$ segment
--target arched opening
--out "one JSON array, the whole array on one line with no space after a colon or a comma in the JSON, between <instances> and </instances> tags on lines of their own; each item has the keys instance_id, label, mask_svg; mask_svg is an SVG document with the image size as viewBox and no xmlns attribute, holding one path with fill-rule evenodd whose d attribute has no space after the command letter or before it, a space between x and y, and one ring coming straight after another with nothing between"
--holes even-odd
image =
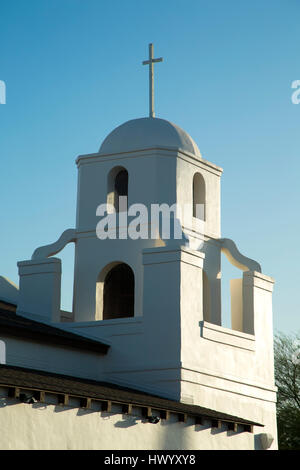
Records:
<instances>
[{"instance_id":1,"label":"arched opening","mask_svg":"<svg viewBox=\"0 0 300 470\"><path fill-rule=\"evenodd\" d=\"M134 274L131 268L126 263L119 263L110 269L107 273L104 279L103 292L103 311L102 320L129 317L134 317L134 286L135 288Z\"/></svg>"},{"instance_id":2,"label":"arched opening","mask_svg":"<svg viewBox=\"0 0 300 470\"><path fill-rule=\"evenodd\" d=\"M112 205L116 212L126 211L128 206L128 202L126 199L126 204L120 204L120 197L126 197L128 200L128 174L127 170L123 167L118 166L114 168L109 172L108 179L108 190L107 203Z\"/></svg>"},{"instance_id":3,"label":"arched opening","mask_svg":"<svg viewBox=\"0 0 300 470\"><path fill-rule=\"evenodd\" d=\"M208 278L204 270L203 272L203 299L203 320L209 322L211 321L211 303L210 294L211 296L210 290L210 286Z\"/></svg>"},{"instance_id":4,"label":"arched opening","mask_svg":"<svg viewBox=\"0 0 300 470\"><path fill-rule=\"evenodd\" d=\"M196 173L193 178L193 217L203 220L205 220L205 215L206 217L205 210L206 210L205 205L206 202L205 197L206 199L205 192L205 182L203 177L200 173Z\"/></svg>"},{"instance_id":5,"label":"arched opening","mask_svg":"<svg viewBox=\"0 0 300 470\"><path fill-rule=\"evenodd\" d=\"M243 331L243 284L241 274L241 270L228 261L227 256L222 252L221 259L221 325L226 328L239 331Z\"/></svg>"}]
</instances>

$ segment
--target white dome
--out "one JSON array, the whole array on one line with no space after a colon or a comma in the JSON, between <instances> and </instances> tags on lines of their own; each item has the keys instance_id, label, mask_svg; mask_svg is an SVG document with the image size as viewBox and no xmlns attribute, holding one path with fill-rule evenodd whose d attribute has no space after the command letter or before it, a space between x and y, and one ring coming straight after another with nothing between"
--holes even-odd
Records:
<instances>
[{"instance_id":1,"label":"white dome","mask_svg":"<svg viewBox=\"0 0 300 470\"><path fill-rule=\"evenodd\" d=\"M104 140L98 153L107 154L119 153L158 147L164 147L180 149L200 157L201 155L198 147L194 141L186 132L176 125L163 119L150 117L131 120L126 122L113 130Z\"/></svg>"}]
</instances>

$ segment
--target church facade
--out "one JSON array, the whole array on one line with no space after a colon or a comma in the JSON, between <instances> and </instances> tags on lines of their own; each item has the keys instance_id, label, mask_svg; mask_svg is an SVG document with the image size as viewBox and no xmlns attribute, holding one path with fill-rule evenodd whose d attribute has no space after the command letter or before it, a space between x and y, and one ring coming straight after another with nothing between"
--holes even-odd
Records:
<instances>
[{"instance_id":1,"label":"church facade","mask_svg":"<svg viewBox=\"0 0 300 470\"><path fill-rule=\"evenodd\" d=\"M37 248L30 259L18 263L20 279L19 292L2 279L0 286L0 425L7 431L0 436L0 448L51 449L277 449L276 414L276 388L274 382L272 304L273 279L262 273L260 264L241 254L233 241L220 235L220 185L222 169L202 157L197 145L187 133L176 125L154 116L129 121L114 129L106 138L97 153L79 156L76 161L78 169L78 189L76 227L68 228L53 244ZM75 244L74 293L72 313L60 309L61 282L61 260L57 256L69 242ZM242 272L240 278L231 281L231 328L222 327L221 282L221 254ZM150 217L145 221L141 216L143 210L152 215L154 206L167 216L170 223L180 227L181 237L165 230ZM107 204L106 213L99 211L100 204ZM186 213L169 211L175 205Z\"/></svg>"}]
</instances>

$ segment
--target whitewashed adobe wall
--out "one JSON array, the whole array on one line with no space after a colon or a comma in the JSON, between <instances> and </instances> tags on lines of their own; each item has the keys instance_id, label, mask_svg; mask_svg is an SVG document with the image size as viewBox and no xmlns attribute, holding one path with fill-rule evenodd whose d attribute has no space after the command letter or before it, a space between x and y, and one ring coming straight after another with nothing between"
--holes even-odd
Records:
<instances>
[{"instance_id":1,"label":"whitewashed adobe wall","mask_svg":"<svg viewBox=\"0 0 300 470\"><path fill-rule=\"evenodd\" d=\"M21 403L15 404L13 400L7 398L0 388L0 425L1 429L0 450L38 450L54 450L58 449L67 450L90 450L105 449L136 450L167 449L171 450L192 449L198 450L205 449L252 449L261 447L259 439L249 432L236 433L222 429L213 430L204 422L204 426L196 426L191 418L185 423L179 423L173 414L167 422L161 421L157 424L147 423L141 416L138 410L134 410L134 415L126 416L119 414L120 410L116 408L110 413L103 413L95 408L93 412L75 408L46 404L36 404L30 405Z\"/></svg>"}]
</instances>

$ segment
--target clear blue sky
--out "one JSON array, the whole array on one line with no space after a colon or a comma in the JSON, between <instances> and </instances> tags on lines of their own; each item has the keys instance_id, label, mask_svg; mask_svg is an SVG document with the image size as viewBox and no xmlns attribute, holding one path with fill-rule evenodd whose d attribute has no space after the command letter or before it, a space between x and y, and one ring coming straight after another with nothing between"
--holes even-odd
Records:
<instances>
[{"instance_id":1,"label":"clear blue sky","mask_svg":"<svg viewBox=\"0 0 300 470\"><path fill-rule=\"evenodd\" d=\"M148 74L141 62L147 58L149 41L154 43L156 56L164 56L164 62L156 66L156 108L157 116L173 121L192 135L205 158L224 168L222 183L222 236L234 239L242 252L261 263L264 273L276 279L274 298L274 325L276 330L290 332L300 329L299 190L299 146L300 106L291 103L291 82L300 78L300 2L296 0L206 0L1 0L0 21L0 79L7 83L7 105L0 105L1 211L0 250L0 273L18 283L16 262L30 258L35 247L55 241L64 229L74 226L77 176L75 158L82 153L96 152L105 136L116 126L129 119L146 116L148 112ZM63 284L65 308L70 305L72 248L68 247L62 257L65 269Z\"/></svg>"}]
</instances>

